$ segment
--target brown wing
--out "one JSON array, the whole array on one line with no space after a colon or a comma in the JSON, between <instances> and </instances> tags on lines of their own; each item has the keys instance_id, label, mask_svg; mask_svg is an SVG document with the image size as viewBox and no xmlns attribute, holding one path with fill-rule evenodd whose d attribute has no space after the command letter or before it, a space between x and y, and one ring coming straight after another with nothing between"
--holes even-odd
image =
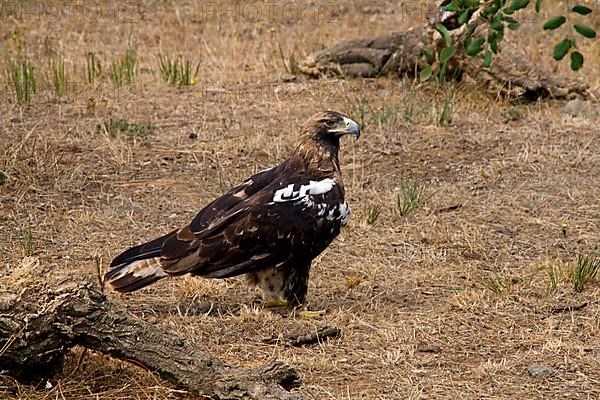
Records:
<instances>
[{"instance_id":1,"label":"brown wing","mask_svg":"<svg viewBox=\"0 0 600 400\"><path fill-rule=\"evenodd\" d=\"M115 258L111 263L110 268L116 271L117 267L139 260L161 256L172 259L176 259L184 256L190 251L192 242L196 238L192 233L192 228L196 233L201 231L215 221L220 221L219 217L269 184L272 180L274 175L279 167L275 167L257 173L212 202L198 213L190 225L178 230L173 231L149 242L128 249Z\"/></svg>"},{"instance_id":2,"label":"brown wing","mask_svg":"<svg viewBox=\"0 0 600 400\"><path fill-rule=\"evenodd\" d=\"M287 262L308 263L331 243L340 232L341 220L339 209L343 196L343 187L337 187L325 194L316 196L307 196L293 201L273 202L275 191L294 184L287 180L285 185L275 180L269 185L211 221L201 224L203 230L193 231L190 224L164 243L161 262L166 273L177 275L187 273L217 278L224 278L249 272L267 266L278 266Z\"/></svg>"}]
</instances>

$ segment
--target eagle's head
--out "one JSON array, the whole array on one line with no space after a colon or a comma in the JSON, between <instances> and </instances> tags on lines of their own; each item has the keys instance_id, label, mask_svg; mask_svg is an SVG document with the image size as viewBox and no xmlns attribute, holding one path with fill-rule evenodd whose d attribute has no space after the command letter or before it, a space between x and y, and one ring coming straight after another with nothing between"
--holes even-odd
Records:
<instances>
[{"instance_id":1,"label":"eagle's head","mask_svg":"<svg viewBox=\"0 0 600 400\"><path fill-rule=\"evenodd\" d=\"M340 113L333 111L324 111L314 115L303 125L301 137L314 140L320 143L339 145L339 138L345 135L355 135L357 139L360 135L360 128L356 122Z\"/></svg>"},{"instance_id":2,"label":"eagle's head","mask_svg":"<svg viewBox=\"0 0 600 400\"><path fill-rule=\"evenodd\" d=\"M321 160L329 160L333 159L337 160L340 141L341 137L347 135L354 135L357 139L360 135L360 129L358 124L348 117L334 111L324 111L316 114L306 121L302 127L300 136L294 152L298 156L305 160L319 164Z\"/></svg>"}]
</instances>

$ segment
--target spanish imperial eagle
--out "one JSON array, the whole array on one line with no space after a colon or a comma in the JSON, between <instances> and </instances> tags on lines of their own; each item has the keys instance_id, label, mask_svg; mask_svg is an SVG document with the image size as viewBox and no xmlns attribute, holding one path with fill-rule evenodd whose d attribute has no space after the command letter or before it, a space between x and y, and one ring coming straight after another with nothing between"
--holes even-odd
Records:
<instances>
[{"instance_id":1,"label":"spanish imperial eagle","mask_svg":"<svg viewBox=\"0 0 600 400\"><path fill-rule=\"evenodd\" d=\"M128 249L113 260L104 279L118 292L130 292L144 287L165 277L189 274L210 278L225 278L246 274L250 282L262 288L266 301L282 301L290 306L304 305L308 286L309 272L313 259L326 249L347 223L350 215L350 207L344 198L345 194L338 156L340 138L348 133L359 138L360 130L356 122L338 112L327 111L315 114L302 127L298 141L290 157L275 167L259 172L209 204L197 214L190 224L149 242Z\"/></svg>"}]
</instances>

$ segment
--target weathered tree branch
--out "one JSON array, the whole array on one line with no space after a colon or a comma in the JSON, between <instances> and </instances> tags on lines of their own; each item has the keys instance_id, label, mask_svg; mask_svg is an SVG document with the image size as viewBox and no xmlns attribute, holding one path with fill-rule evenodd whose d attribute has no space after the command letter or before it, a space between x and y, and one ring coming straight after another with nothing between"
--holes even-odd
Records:
<instances>
[{"instance_id":1,"label":"weathered tree branch","mask_svg":"<svg viewBox=\"0 0 600 400\"><path fill-rule=\"evenodd\" d=\"M401 76L418 73L427 62L437 61L427 59L422 53L423 48L433 53L445 46L442 38L432 26L435 20L401 32L396 32L381 36L341 42L327 49L316 52L306 57L300 64L300 72L315 78L327 75L353 77L376 77L389 74ZM587 98L595 96L582 81L571 79L561 79L550 76L529 60L522 50L506 39L499 47L499 52L494 57L492 65L488 68L484 68L480 57L469 57L460 47L449 67L448 76L468 77L485 86L491 94L528 100L547 97L558 98L568 98L576 96ZM468 27L475 29L480 36L485 36L486 27L476 15L467 24L449 32L455 43L460 43Z\"/></svg>"},{"instance_id":2,"label":"weathered tree branch","mask_svg":"<svg viewBox=\"0 0 600 400\"><path fill-rule=\"evenodd\" d=\"M301 394L288 392L291 388L298 387L300 379L298 373L293 368L274 360L256 368L239 368L230 366L200 349L190 341L160 326L150 324L126 312L110 302L90 283L74 282L70 280L46 280L51 274L36 264L15 269L12 274L0 277L0 370L6 370L19 379L28 380L48 376L60 369L65 352L71 347L78 345L121 359L131 361L157 373L162 378L180 387L213 399L304 399Z\"/></svg>"}]
</instances>

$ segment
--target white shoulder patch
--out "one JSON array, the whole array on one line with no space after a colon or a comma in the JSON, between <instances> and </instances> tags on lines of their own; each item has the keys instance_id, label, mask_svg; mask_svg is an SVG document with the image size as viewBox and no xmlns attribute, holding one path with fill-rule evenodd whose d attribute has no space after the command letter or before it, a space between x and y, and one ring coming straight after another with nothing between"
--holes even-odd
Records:
<instances>
[{"instance_id":1,"label":"white shoulder patch","mask_svg":"<svg viewBox=\"0 0 600 400\"><path fill-rule=\"evenodd\" d=\"M310 181L308 187L309 187L308 192L311 195L320 195L329 192L333 187L336 183L333 178L327 178L320 181Z\"/></svg>"},{"instance_id":2,"label":"white shoulder patch","mask_svg":"<svg viewBox=\"0 0 600 400\"><path fill-rule=\"evenodd\" d=\"M320 181L309 181L309 183L305 185L300 185L290 184L284 188L275 191L273 198L273 202L282 202L295 201L304 198L309 195L322 195L332 190L336 183L335 179L331 178L326 178Z\"/></svg>"}]
</instances>

